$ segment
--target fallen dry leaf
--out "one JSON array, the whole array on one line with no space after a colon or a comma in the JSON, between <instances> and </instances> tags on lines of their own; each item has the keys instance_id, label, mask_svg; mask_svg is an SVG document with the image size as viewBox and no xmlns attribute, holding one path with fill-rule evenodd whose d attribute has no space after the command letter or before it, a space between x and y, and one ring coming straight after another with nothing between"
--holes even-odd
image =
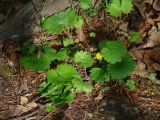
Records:
<instances>
[{"instance_id":1,"label":"fallen dry leaf","mask_svg":"<svg viewBox=\"0 0 160 120\"><path fill-rule=\"evenodd\" d=\"M97 97L94 99L97 101L102 100L104 96L103 93L99 93Z\"/></svg>"},{"instance_id":2,"label":"fallen dry leaf","mask_svg":"<svg viewBox=\"0 0 160 120\"><path fill-rule=\"evenodd\" d=\"M20 99L20 104L22 105L26 105L28 102L28 98L25 96L21 96Z\"/></svg>"},{"instance_id":3,"label":"fallen dry leaf","mask_svg":"<svg viewBox=\"0 0 160 120\"><path fill-rule=\"evenodd\" d=\"M160 64L156 63L154 63L153 66L155 70L160 71Z\"/></svg>"}]
</instances>

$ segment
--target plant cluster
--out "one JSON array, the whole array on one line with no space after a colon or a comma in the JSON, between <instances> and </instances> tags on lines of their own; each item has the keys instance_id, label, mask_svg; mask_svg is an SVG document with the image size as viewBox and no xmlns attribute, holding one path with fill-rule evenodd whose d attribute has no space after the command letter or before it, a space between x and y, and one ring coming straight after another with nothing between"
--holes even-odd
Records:
<instances>
[{"instance_id":1,"label":"plant cluster","mask_svg":"<svg viewBox=\"0 0 160 120\"><path fill-rule=\"evenodd\" d=\"M104 40L99 43L99 47L101 51L101 55L102 55L104 59L101 68L99 67L91 69L90 74L91 78L94 80L98 81L102 81L109 80L111 76L112 79L119 80L126 78L131 72L133 72L135 65L135 63L132 56L128 53L124 45L121 41L112 41Z\"/></svg>"},{"instance_id":2,"label":"plant cluster","mask_svg":"<svg viewBox=\"0 0 160 120\"><path fill-rule=\"evenodd\" d=\"M83 92L81 91L87 92L91 92L92 90L92 85L88 82L84 82L81 77L77 72L76 68L69 64L59 64L56 69L52 69L48 71L47 72L47 80L43 82L42 83L40 86L39 91L41 95L48 93L48 95L46 96L49 100L53 101L57 104L64 103L68 103L73 101L75 96L75 93L78 92Z\"/></svg>"},{"instance_id":3,"label":"plant cluster","mask_svg":"<svg viewBox=\"0 0 160 120\"><path fill-rule=\"evenodd\" d=\"M91 81L87 81L83 80L82 75L74 65L74 64L78 64L82 68L89 70L89 73L86 72L87 76L89 75L90 79L99 82L103 82L111 80L115 80L120 83L125 82L125 85L129 87L132 91L136 85L133 80L126 80L126 79L134 69L135 63L132 56L128 53L126 48L122 41L118 40L104 40L100 41L98 45L99 51L96 53L92 53L82 50L78 50L71 56L67 53L71 53L69 46L74 44L74 41L71 35L63 40L63 46L60 50L56 50L50 46L46 45L34 45L30 43L26 43L20 48L21 53L20 60L21 65L31 71L44 71L46 74L46 79L40 84L39 89L39 94L46 98L50 101L54 101L54 107L51 103L47 103L45 107L48 112L52 111L56 109L61 103L69 103L73 101L75 96L77 92L91 92L93 88ZM42 28L48 32L52 34L59 34L67 29L73 29L80 28L83 23L83 20L81 16L79 16L75 10L69 8L69 9L51 16L45 19L42 23ZM109 4L108 9L110 14L114 16L120 16L121 13L129 13L131 9L131 0L112 0ZM85 10L89 10L93 7L92 0L79 0L79 5L81 9ZM131 35L130 40L135 42L138 38L138 33ZM97 35L94 33L90 33L91 38ZM51 67L52 63L56 63L57 67ZM72 64L70 64L66 61L71 61ZM92 55L95 54L95 57Z\"/></svg>"}]
</instances>

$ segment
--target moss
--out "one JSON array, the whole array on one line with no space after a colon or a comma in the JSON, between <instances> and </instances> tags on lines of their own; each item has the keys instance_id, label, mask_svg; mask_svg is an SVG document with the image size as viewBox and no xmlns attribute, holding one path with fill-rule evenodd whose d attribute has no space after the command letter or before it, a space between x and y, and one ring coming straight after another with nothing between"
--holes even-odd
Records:
<instances>
[{"instance_id":1,"label":"moss","mask_svg":"<svg viewBox=\"0 0 160 120\"><path fill-rule=\"evenodd\" d=\"M13 73L11 69L12 68L9 68L6 64L2 63L0 63L0 76L4 77L4 78L9 80L14 79Z\"/></svg>"}]
</instances>

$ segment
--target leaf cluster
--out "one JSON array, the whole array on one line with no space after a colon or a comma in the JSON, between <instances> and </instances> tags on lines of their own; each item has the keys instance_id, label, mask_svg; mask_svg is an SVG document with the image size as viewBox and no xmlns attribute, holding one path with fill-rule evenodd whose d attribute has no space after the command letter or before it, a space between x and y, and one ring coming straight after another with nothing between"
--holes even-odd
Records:
<instances>
[{"instance_id":1,"label":"leaf cluster","mask_svg":"<svg viewBox=\"0 0 160 120\"><path fill-rule=\"evenodd\" d=\"M25 54L22 53L21 57L20 55L20 61L21 65L31 71L44 71L49 69L50 67L51 62L55 60L59 60L60 61L64 60L68 58L67 53L68 52L64 49L59 49L61 50L57 51L50 47L46 45L42 46L36 46L30 45L32 46L26 45L28 46L23 46L21 47L25 50L26 48L28 51L29 52L25 52L24 50Z\"/></svg>"},{"instance_id":2,"label":"leaf cluster","mask_svg":"<svg viewBox=\"0 0 160 120\"><path fill-rule=\"evenodd\" d=\"M92 90L92 85L90 83L86 82L84 82L80 76L78 74L76 70L72 65L68 64L59 64L56 69L52 69L47 72L47 81L43 82L40 87L39 91L41 95L45 94L46 93L50 93L47 96L48 99L55 102L56 103L60 104L61 103L65 103L72 102L75 96L75 94L76 90L78 92L83 92L81 91L87 92L91 92ZM75 92L73 92L74 90Z\"/></svg>"},{"instance_id":3,"label":"leaf cluster","mask_svg":"<svg viewBox=\"0 0 160 120\"><path fill-rule=\"evenodd\" d=\"M62 12L60 12L45 19L42 23L42 28L43 28L48 31L48 32L53 34L57 34L61 33L64 29L75 28L73 27L77 28L81 27L82 23L83 25L83 21L82 17L77 15L75 10L69 9L66 10Z\"/></svg>"},{"instance_id":4,"label":"leaf cluster","mask_svg":"<svg viewBox=\"0 0 160 120\"><path fill-rule=\"evenodd\" d=\"M115 17L120 17L122 13L123 13L127 14L131 12L133 6L132 1L133 0L111 0L111 1L108 5L107 9L110 14L111 15Z\"/></svg>"},{"instance_id":5,"label":"leaf cluster","mask_svg":"<svg viewBox=\"0 0 160 120\"><path fill-rule=\"evenodd\" d=\"M98 82L100 82L104 81L109 80L110 76L113 79L121 79L126 78L133 70L134 72L135 64L135 63L132 56L128 53L124 45L121 41L111 41L103 40L105 41L101 41L98 46L101 50L101 53L104 59L104 67L100 68L94 68L90 70L90 77Z\"/></svg>"}]
</instances>

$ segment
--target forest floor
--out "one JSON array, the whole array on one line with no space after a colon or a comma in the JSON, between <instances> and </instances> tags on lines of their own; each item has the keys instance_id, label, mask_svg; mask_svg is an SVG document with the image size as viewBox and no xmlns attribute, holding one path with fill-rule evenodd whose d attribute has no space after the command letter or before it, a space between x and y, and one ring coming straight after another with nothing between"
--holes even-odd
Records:
<instances>
[{"instance_id":1,"label":"forest floor","mask_svg":"<svg viewBox=\"0 0 160 120\"><path fill-rule=\"evenodd\" d=\"M2 51L0 54L0 120L48 120L160 120L160 50L160 12L153 9L153 5L148 2L142 2L136 6L132 13L122 19L118 19L105 15L99 21L99 16L102 16L103 12L91 18L89 22L89 27L86 23L83 27L83 31L85 41L76 41L79 45L80 48L89 51L94 51L96 45L99 40L106 39L118 39L123 36L125 40L131 31L139 31L141 34L141 39L138 43L129 44L126 39L125 44L129 51L134 57L137 63L135 71L131 74L131 78L137 81L137 88L131 92L128 88L119 85L112 81L107 84L94 84L94 90L90 93L79 93L71 104L64 104L54 112L47 112L44 108L45 99L41 98L38 94L38 88L40 84L45 78L44 72L29 72L19 64L19 53L18 51L20 44L14 41L10 41L1 45ZM55 40L60 36L49 35L43 32L32 36L31 41L38 42L48 41L51 45L54 40L58 48L62 44ZM95 38L90 38L87 34L94 31L97 35ZM77 38L82 36L76 35Z\"/></svg>"}]
</instances>

